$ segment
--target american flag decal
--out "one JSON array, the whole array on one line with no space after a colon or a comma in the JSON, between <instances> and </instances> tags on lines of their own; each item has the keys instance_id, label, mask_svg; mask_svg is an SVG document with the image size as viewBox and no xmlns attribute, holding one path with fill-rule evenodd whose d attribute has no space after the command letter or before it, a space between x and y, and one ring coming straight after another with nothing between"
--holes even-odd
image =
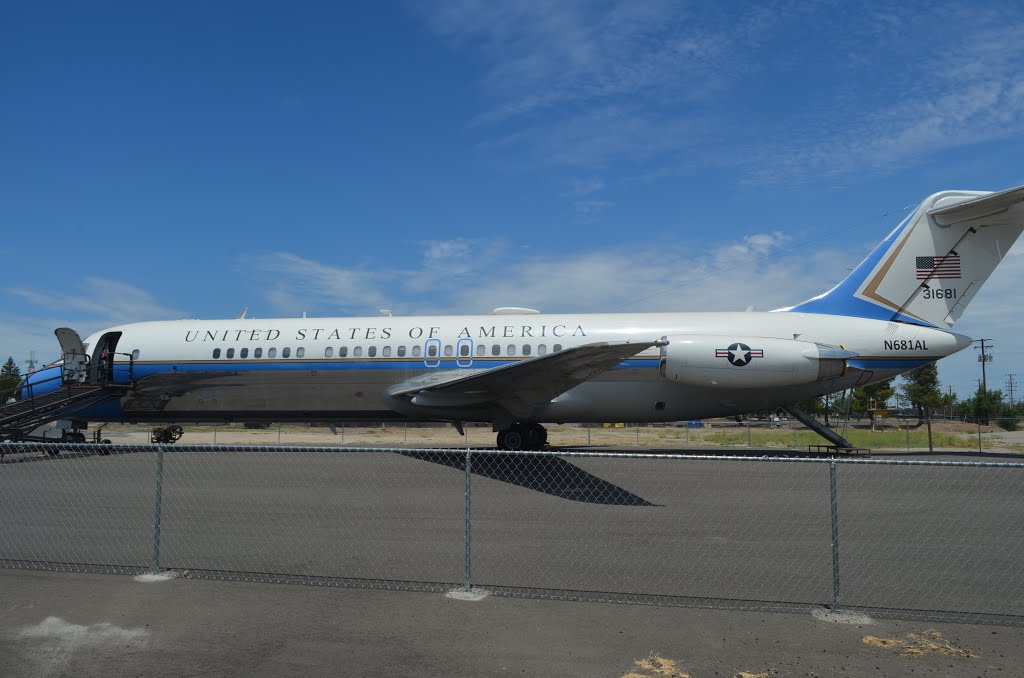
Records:
<instances>
[{"instance_id":1,"label":"american flag decal","mask_svg":"<svg viewBox=\"0 0 1024 678\"><path fill-rule=\"evenodd\" d=\"M916 280L937 279L961 279L961 263L959 254L951 254L944 256L922 256L916 257Z\"/></svg>"}]
</instances>

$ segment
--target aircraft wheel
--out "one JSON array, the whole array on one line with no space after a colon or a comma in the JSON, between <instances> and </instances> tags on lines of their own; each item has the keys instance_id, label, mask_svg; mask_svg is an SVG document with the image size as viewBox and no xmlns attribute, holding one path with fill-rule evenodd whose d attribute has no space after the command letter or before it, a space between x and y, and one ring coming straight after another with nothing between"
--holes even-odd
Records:
<instances>
[{"instance_id":1,"label":"aircraft wheel","mask_svg":"<svg viewBox=\"0 0 1024 678\"><path fill-rule=\"evenodd\" d=\"M499 448L508 451L517 451L525 449L526 441L526 437L522 428L518 425L499 433L498 442Z\"/></svg>"},{"instance_id":2,"label":"aircraft wheel","mask_svg":"<svg viewBox=\"0 0 1024 678\"><path fill-rule=\"evenodd\" d=\"M535 423L525 425L526 433L526 445L525 449L534 450L542 450L547 442L547 432L544 427Z\"/></svg>"}]
</instances>

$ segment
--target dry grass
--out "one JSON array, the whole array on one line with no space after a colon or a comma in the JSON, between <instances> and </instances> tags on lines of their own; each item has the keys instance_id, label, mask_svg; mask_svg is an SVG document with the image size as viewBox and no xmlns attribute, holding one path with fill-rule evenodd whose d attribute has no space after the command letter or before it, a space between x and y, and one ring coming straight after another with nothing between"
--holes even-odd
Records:
<instances>
[{"instance_id":1,"label":"dry grass","mask_svg":"<svg viewBox=\"0 0 1024 678\"><path fill-rule=\"evenodd\" d=\"M943 637L938 631L932 630L916 633L909 633L905 640L893 638L882 638L874 636L867 636L863 637L863 643L881 649L898 649L900 657L911 658L922 658L931 655L970 659L977 658L976 654L964 648L957 647Z\"/></svg>"},{"instance_id":2,"label":"dry grass","mask_svg":"<svg viewBox=\"0 0 1024 678\"><path fill-rule=\"evenodd\" d=\"M679 669L675 660L665 658L652 654L646 658L634 660L634 663L639 672L636 671L625 674L622 678L691 678L690 674Z\"/></svg>"},{"instance_id":3,"label":"dry grass","mask_svg":"<svg viewBox=\"0 0 1024 678\"><path fill-rule=\"evenodd\" d=\"M240 425L200 426L186 424L181 444L287 445L360 446L486 448L495 446L495 437L488 426L467 426L465 437L460 437L452 426L406 427L401 424L366 426L338 426L334 435L329 428L298 425L275 425L269 429L246 429ZM708 427L691 429L682 427L585 427L569 425L548 426L550 445L555 448L615 447L682 451L704 448L745 448L749 446L759 449L806 451L809 445L819 445L825 442L819 435L805 429L772 429L742 426ZM978 444L976 427L958 422L944 422L933 427L933 442L936 449L976 450ZM874 431L858 429L849 431L847 437L856 446L874 450L907 449L907 431L891 429ZM149 443L149 427L112 425L104 428L104 436L112 439L114 443ZM927 432L921 428L910 431L909 440L911 449L927 449ZM1024 446L985 440L982 447L1024 451ZM966 426L969 432L960 432Z\"/></svg>"}]
</instances>

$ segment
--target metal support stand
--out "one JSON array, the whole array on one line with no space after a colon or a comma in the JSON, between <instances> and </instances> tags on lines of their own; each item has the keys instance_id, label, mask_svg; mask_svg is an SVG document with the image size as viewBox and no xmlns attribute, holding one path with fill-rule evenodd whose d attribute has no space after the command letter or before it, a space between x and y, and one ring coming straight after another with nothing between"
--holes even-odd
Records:
<instances>
[{"instance_id":1,"label":"metal support stand","mask_svg":"<svg viewBox=\"0 0 1024 678\"><path fill-rule=\"evenodd\" d=\"M830 498L831 502L831 532L832 554L833 599L832 610L836 611L840 610L841 604L840 579L840 551L838 517L837 472L837 464L833 459L829 465Z\"/></svg>"},{"instance_id":2,"label":"metal support stand","mask_svg":"<svg viewBox=\"0 0 1024 678\"><path fill-rule=\"evenodd\" d=\"M472 505L471 490L471 480L472 468L471 451L467 450L465 454L465 592L472 592L471 552L471 509Z\"/></svg>"},{"instance_id":3,"label":"metal support stand","mask_svg":"<svg viewBox=\"0 0 1024 678\"><path fill-rule=\"evenodd\" d=\"M160 549L161 527L162 497L163 473L163 468L165 445L157 445L157 452L155 498L153 532L151 573L156 574L160 572Z\"/></svg>"}]
</instances>

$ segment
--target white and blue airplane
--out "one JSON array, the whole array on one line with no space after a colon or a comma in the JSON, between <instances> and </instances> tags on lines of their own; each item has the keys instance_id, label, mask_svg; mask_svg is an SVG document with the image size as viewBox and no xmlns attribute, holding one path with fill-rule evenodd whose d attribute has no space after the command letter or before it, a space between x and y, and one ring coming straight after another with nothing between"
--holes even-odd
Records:
<instances>
[{"instance_id":1,"label":"white and blue airplane","mask_svg":"<svg viewBox=\"0 0 1024 678\"><path fill-rule=\"evenodd\" d=\"M22 397L73 381L124 387L103 402L62 412L59 417L77 422L252 422L435 421L491 423L500 449L538 449L547 441L543 422L666 422L767 410L892 377L966 348L972 339L949 331L1024 229L1024 186L1001 192L947 191L931 195L897 226L846 279L827 292L791 307L771 312L548 314L525 308L498 308L489 315L272 319L182 320L124 324L94 333L83 342L71 328L56 330L64 361L32 374L22 385Z\"/></svg>"}]
</instances>

